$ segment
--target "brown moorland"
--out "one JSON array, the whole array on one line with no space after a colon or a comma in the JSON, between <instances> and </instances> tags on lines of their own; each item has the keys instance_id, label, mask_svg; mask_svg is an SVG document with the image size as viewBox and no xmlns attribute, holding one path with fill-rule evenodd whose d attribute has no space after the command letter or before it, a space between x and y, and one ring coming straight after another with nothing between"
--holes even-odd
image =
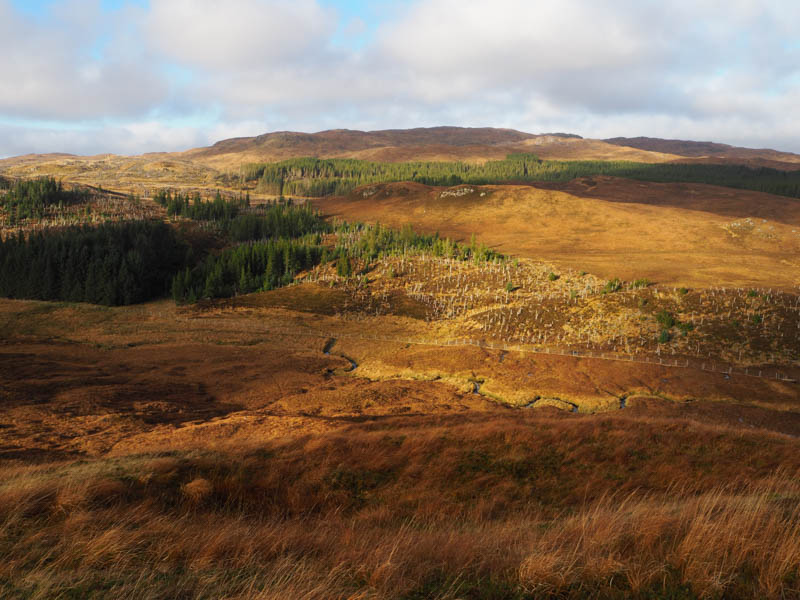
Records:
<instances>
[{"instance_id":1,"label":"brown moorland","mask_svg":"<svg viewBox=\"0 0 800 600\"><path fill-rule=\"evenodd\" d=\"M451 189L430 187L414 183L382 184L358 189L346 197L331 197L312 200L325 214L351 221L379 222L395 227L412 222L417 229L467 242L473 234L494 249L507 254L550 261L562 267L588 271L604 278L618 277L630 280L645 277L653 281L674 286L751 286L792 290L800 284L800 204L796 200L767 194L696 184L668 184L646 183L608 177L581 178L568 184L539 184L535 186L460 186Z\"/></svg>"},{"instance_id":2,"label":"brown moorland","mask_svg":"<svg viewBox=\"0 0 800 600\"><path fill-rule=\"evenodd\" d=\"M800 262L800 204L792 199L704 185L654 184L598 176L561 184L436 188L404 183L367 186L346 197L316 201L328 216L436 231L468 243L472 235L513 257L505 261L464 261L411 252L353 263L353 276L339 277L331 262L299 275L298 283L275 290L179 306L165 300L114 308L71 303L0 300L0 597L21 600L58 598L421 599L800 599ZM586 140L562 134L532 135L510 130L437 128L406 131L283 133L227 141L194 152L126 157L27 156L0 161L0 173L13 176L55 175L67 181L144 195L142 199L107 193L25 225L25 231L136 218L165 219L164 209L145 196L160 186L213 192L223 171L236 172L243 162L313 154L388 160L465 160L479 162L520 150L547 158L717 161L792 168L795 155L667 141ZM169 220L202 252L217 252L226 242L210 227L178 218Z\"/></svg>"},{"instance_id":3,"label":"brown moorland","mask_svg":"<svg viewBox=\"0 0 800 600\"><path fill-rule=\"evenodd\" d=\"M583 598L795 597L797 590L800 533L797 386L658 366L564 357L535 357L475 349L375 344L368 335L432 334L424 320L387 315L372 318L280 309L303 285L254 296L275 302L213 303L183 309L165 301L125 308L15 301L0 301L3 452L0 458L0 590L6 598L80 597L99 593L121 598L205 597L254 598ZM642 390L603 412L510 408L462 385L490 373L499 384L531 379L541 389L608 397L640 386ZM331 341L322 332L344 327L352 336Z\"/></svg>"},{"instance_id":4,"label":"brown moorland","mask_svg":"<svg viewBox=\"0 0 800 600\"><path fill-rule=\"evenodd\" d=\"M711 142L702 142L641 137L631 138L619 137L603 140L605 143L652 152L667 153L688 158L703 158L720 162L728 162L739 161L743 164L759 164L776 168L796 169L800 160L800 155L768 149L752 149Z\"/></svg>"},{"instance_id":5,"label":"brown moorland","mask_svg":"<svg viewBox=\"0 0 800 600\"><path fill-rule=\"evenodd\" d=\"M678 160L682 156L610 144L599 140L590 140L564 134L533 135L511 130L456 128L443 127L426 129L366 132L333 130L311 134L283 132L248 138L225 140L210 147L190 150L179 156L220 170L237 171L241 165L250 162L270 162L305 156L324 158L351 158L387 162L430 160L435 161L459 161L482 163L488 160L499 160L514 152L532 152L543 158L557 160L627 160L650 163Z\"/></svg>"}]
</instances>

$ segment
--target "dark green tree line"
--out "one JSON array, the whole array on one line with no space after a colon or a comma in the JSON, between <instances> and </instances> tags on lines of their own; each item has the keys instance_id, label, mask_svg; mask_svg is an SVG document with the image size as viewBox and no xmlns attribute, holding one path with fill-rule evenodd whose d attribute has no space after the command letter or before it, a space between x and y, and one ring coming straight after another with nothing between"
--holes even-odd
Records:
<instances>
[{"instance_id":1,"label":"dark green tree line","mask_svg":"<svg viewBox=\"0 0 800 600\"><path fill-rule=\"evenodd\" d=\"M232 200L225 200L218 191L213 200L203 200L197 192L193 195L161 190L154 196L154 200L166 208L169 216L182 216L195 220L216 222L219 226L217 230L235 242L240 242L272 238L292 238L311 233L330 231L330 226L308 202L296 203L291 199L281 199L251 207L249 193Z\"/></svg>"},{"instance_id":2,"label":"dark green tree line","mask_svg":"<svg viewBox=\"0 0 800 600\"><path fill-rule=\"evenodd\" d=\"M312 268L327 258L327 250L321 245L319 235L310 235L299 239L272 239L267 241L246 243L226 250L217 255L210 255L196 267L184 269L175 276L172 283L172 296L177 303L194 302L199 299L226 297L262 290L268 290L291 283L299 271Z\"/></svg>"},{"instance_id":3,"label":"dark green tree line","mask_svg":"<svg viewBox=\"0 0 800 600\"><path fill-rule=\"evenodd\" d=\"M230 220L237 216L240 210L248 206L250 202L249 195L232 200L224 199L218 191L213 200L203 200L199 193L191 194L183 194L166 190L159 190L154 197L154 201L166 208L168 216L183 216L190 219L212 221Z\"/></svg>"},{"instance_id":4,"label":"dark green tree line","mask_svg":"<svg viewBox=\"0 0 800 600\"><path fill-rule=\"evenodd\" d=\"M132 304L167 295L173 274L186 264L191 255L188 247L180 241L173 229L164 223L138 222L121 224L106 224L95 228L78 227L51 233L25 236L21 233L0 243L0 295L7 297L46 300L60 300L108 305Z\"/></svg>"},{"instance_id":5,"label":"dark green tree line","mask_svg":"<svg viewBox=\"0 0 800 600\"><path fill-rule=\"evenodd\" d=\"M90 197L89 191L73 189L69 190L65 189L62 183L51 177L45 177L31 180L19 180L9 186L8 190L4 195L0 195L0 205L9 213L12 223L24 219L41 219L45 214L47 208L54 206L65 206L87 201Z\"/></svg>"},{"instance_id":6,"label":"dark green tree line","mask_svg":"<svg viewBox=\"0 0 800 600\"><path fill-rule=\"evenodd\" d=\"M430 185L451 186L463 183L475 185L561 181L569 181L578 177L604 175L656 182L702 183L764 192L792 197L800 197L800 171L785 171L762 167L756 168L740 165L666 163L651 164L622 161L544 161L531 154L509 154L506 159L478 164L455 162L424 162L382 163L348 159L297 158L275 163L249 165L242 172L249 181L257 181L259 189L270 193L314 197L345 194L362 185L401 181L412 181Z\"/></svg>"},{"instance_id":7,"label":"dark green tree line","mask_svg":"<svg viewBox=\"0 0 800 600\"><path fill-rule=\"evenodd\" d=\"M400 230L382 226L381 224L371 225L340 223L336 229L338 244L337 249L342 248L348 256L361 259L366 263L385 256L396 256L405 254L426 253L439 257L482 262L503 258L500 254L477 242L474 235L469 245L463 245L447 238L443 238L436 234L422 234L415 232L410 224L406 224Z\"/></svg>"},{"instance_id":8,"label":"dark green tree line","mask_svg":"<svg viewBox=\"0 0 800 600\"><path fill-rule=\"evenodd\" d=\"M254 207L246 214L242 214L226 223L223 228L232 240L239 242L272 238L295 238L311 233L325 233L331 230L330 224L322 218L319 212L308 203L295 204L290 198L288 201L281 200Z\"/></svg>"}]
</instances>

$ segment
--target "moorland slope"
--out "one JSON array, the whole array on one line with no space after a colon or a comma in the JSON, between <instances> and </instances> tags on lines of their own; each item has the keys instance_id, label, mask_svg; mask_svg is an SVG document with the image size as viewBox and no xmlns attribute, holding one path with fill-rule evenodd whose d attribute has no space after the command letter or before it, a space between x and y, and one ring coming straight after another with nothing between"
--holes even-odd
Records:
<instances>
[{"instance_id":1,"label":"moorland slope","mask_svg":"<svg viewBox=\"0 0 800 600\"><path fill-rule=\"evenodd\" d=\"M610 177L582 178L566 184L538 184L534 186L462 186L442 188L406 183L377 185L359 189L346 196L313 200L325 214L348 220L363 220L397 226L410 223L421 230L467 241L473 235L503 253L545 260L608 278L619 277L630 280L644 277L660 283L678 286L745 286L791 288L800 285L800 203L794 199L754 192L696 184L670 184L646 183Z\"/></svg>"},{"instance_id":2,"label":"moorland slope","mask_svg":"<svg viewBox=\"0 0 800 600\"><path fill-rule=\"evenodd\" d=\"M536 136L510 130L437 128L406 131L283 133L233 140L185 153L125 157L25 156L0 162L0 289L9 297L0 301L0 597L8 599L109 597L140 600L165 598L447 600L799 598L800 586L800 189L791 173L768 171L770 189L787 196L676 180L699 172L740 188L753 170L667 166L668 183L585 175L535 158L748 162L792 160L791 156L751 155L678 143L626 145L559 134ZM529 152L512 167L559 170L569 176L501 185L427 185L398 181L363 185L370 169L350 169L338 195L312 199L321 212L297 200L268 202L263 183L296 190L344 176L310 159L270 166L278 181L245 177L242 163L298 156L345 156L384 161L415 159L481 161ZM429 166L431 176L468 175L467 165ZM76 185L10 179L52 174ZM664 166L638 165L640 176Z\"/></svg>"}]
</instances>

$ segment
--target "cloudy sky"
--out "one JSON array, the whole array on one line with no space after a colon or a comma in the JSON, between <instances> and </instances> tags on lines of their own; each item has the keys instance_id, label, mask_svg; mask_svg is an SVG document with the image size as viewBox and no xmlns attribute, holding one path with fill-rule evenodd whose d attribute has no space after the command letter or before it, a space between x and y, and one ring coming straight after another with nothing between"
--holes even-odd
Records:
<instances>
[{"instance_id":1,"label":"cloudy sky","mask_svg":"<svg viewBox=\"0 0 800 600\"><path fill-rule=\"evenodd\" d=\"M119 153L188 149L226 138L281 130L314 131L334 128L373 129L445 125L509 127L529 132L564 131L594 137L642 135L714 141L800 152L800 2L793 0L394 0L0 0L0 157L32 152Z\"/></svg>"}]
</instances>

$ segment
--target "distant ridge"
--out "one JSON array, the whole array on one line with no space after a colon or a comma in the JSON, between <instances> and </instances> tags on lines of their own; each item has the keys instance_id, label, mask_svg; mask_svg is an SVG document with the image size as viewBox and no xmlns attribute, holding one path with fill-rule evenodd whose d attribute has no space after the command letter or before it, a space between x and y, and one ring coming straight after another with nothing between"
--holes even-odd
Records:
<instances>
[{"instance_id":1,"label":"distant ridge","mask_svg":"<svg viewBox=\"0 0 800 600\"><path fill-rule=\"evenodd\" d=\"M441 127L363 131L347 129L334 129L313 133L284 131L270 132L255 136L225 139L208 146L177 152L160 152L158 148L137 156L110 155L82 156L60 153L17 156L0 160L0 173L7 177L32 177L51 175L70 182L110 187L144 189L148 186L217 185L220 174L236 175L248 164L274 162L303 157L356 159L377 162L409 162L416 161L481 163L504 159L512 153L532 153L545 160L561 160L626 161L644 163L664 163L675 162L736 164L785 170L800 170L800 155L768 149L762 150L736 147L720 143L662 139L649 137L592 139L568 132L530 133L508 128L439 126Z\"/></svg>"},{"instance_id":2,"label":"distant ridge","mask_svg":"<svg viewBox=\"0 0 800 600\"><path fill-rule=\"evenodd\" d=\"M773 161L793 163L800 163L800 155L788 152L783 152L770 149L754 149L707 141L695 141L646 137L616 137L603 140L605 143L648 151L672 154L688 158L708 158L741 159L746 162L753 161ZM770 166L765 162L765 166Z\"/></svg>"},{"instance_id":3,"label":"distant ridge","mask_svg":"<svg viewBox=\"0 0 800 600\"><path fill-rule=\"evenodd\" d=\"M510 129L486 128L442 127L365 131L338 129L309 133L282 131L268 133L252 137L240 137L220 141L207 148L202 148L190 151L195 157L210 156L223 153L238 152L259 149L306 148L315 153L348 152L385 147L400 147L434 145L454 146L495 145L516 143L539 136ZM549 134L565 137L579 137L569 134Z\"/></svg>"},{"instance_id":4,"label":"distant ridge","mask_svg":"<svg viewBox=\"0 0 800 600\"><path fill-rule=\"evenodd\" d=\"M362 131L346 129L335 129L312 133L284 131L267 133L257 136L226 139L204 148L198 148L174 155L218 169L235 169L249 162L271 162L300 157L335 158L351 158L383 162L424 161L456 161L479 162L502 159L510 153L531 152L543 158L604 160L611 159L632 160L644 162L663 162L680 157L611 145L598 140L589 140L573 133L559 132L534 134L506 128L440 126L440 127Z\"/></svg>"},{"instance_id":5,"label":"distant ridge","mask_svg":"<svg viewBox=\"0 0 800 600\"><path fill-rule=\"evenodd\" d=\"M199 148L180 153L181 157L218 168L230 168L249 162L269 162L306 156L322 158L352 158L389 162L418 160L477 161L500 159L513 152L532 152L544 158L575 160L629 160L641 162L722 162L790 169L800 167L800 155L768 149L741 148L715 142L672 140L647 137L617 137L604 140L586 139L576 134L562 132L534 134L506 128L439 127L366 131L335 129L311 133L284 131L267 133L257 136L226 139L204 148Z\"/></svg>"}]
</instances>

